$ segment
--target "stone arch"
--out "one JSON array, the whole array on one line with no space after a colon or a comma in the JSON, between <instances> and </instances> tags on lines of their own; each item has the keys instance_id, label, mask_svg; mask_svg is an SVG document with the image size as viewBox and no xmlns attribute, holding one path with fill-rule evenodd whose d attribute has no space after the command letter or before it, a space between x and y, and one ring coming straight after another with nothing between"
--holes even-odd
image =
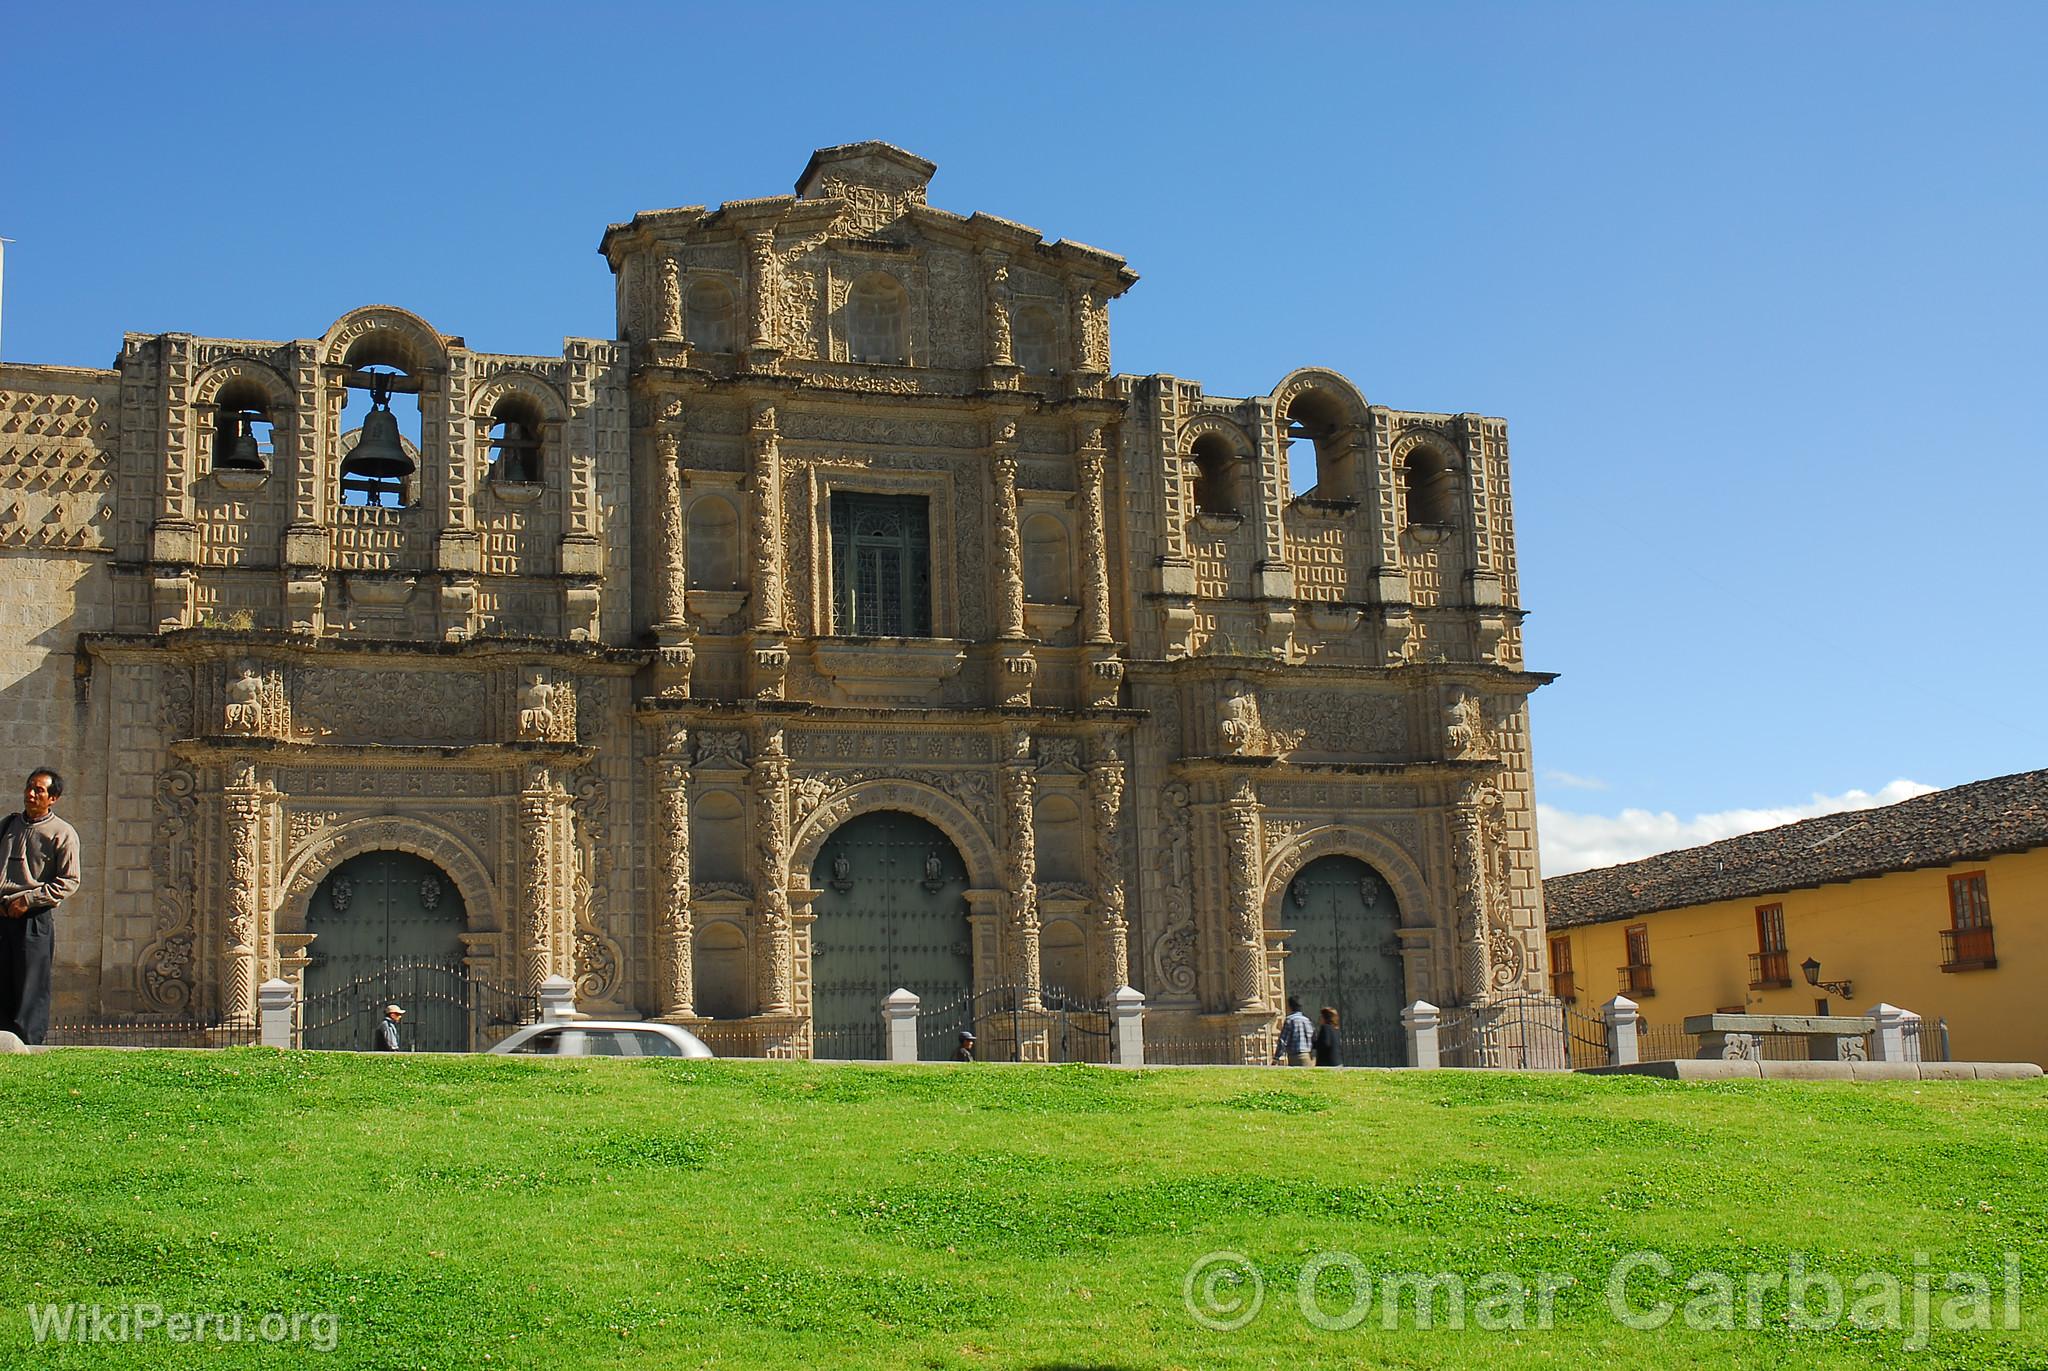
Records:
<instances>
[{"instance_id":1,"label":"stone arch","mask_svg":"<svg viewBox=\"0 0 2048 1371\"><path fill-rule=\"evenodd\" d=\"M1327 395L1341 407L1348 423L1361 425L1367 422L1370 408L1366 399L1354 384L1340 374L1324 368L1304 367L1288 373L1270 393L1275 414L1284 418L1295 401L1308 392L1318 392Z\"/></svg>"},{"instance_id":2,"label":"stone arch","mask_svg":"<svg viewBox=\"0 0 2048 1371\"><path fill-rule=\"evenodd\" d=\"M1411 430L1396 441L1391 452L1393 481L1402 493L1403 524L1449 525L1457 522L1464 511L1468 473L1465 454L1447 436L1432 430Z\"/></svg>"},{"instance_id":3,"label":"stone arch","mask_svg":"<svg viewBox=\"0 0 2048 1371\"><path fill-rule=\"evenodd\" d=\"M203 370L194 380L191 391L191 404L195 410L201 410L215 403L229 384L242 383L257 388L273 406L273 423L282 422L292 414L297 402L291 383L269 363L249 355L234 355L222 359Z\"/></svg>"},{"instance_id":4,"label":"stone arch","mask_svg":"<svg viewBox=\"0 0 2048 1371\"><path fill-rule=\"evenodd\" d=\"M1261 919L1270 920L1292 878L1310 863L1324 856L1349 856L1367 863L1392 887L1402 915L1402 928L1431 927L1436 923L1428 886L1419 867L1405 850L1384 836L1362 828L1339 824L1307 831L1280 848L1269 860L1261 887Z\"/></svg>"},{"instance_id":5,"label":"stone arch","mask_svg":"<svg viewBox=\"0 0 2048 1371\"><path fill-rule=\"evenodd\" d=\"M477 387L473 396L471 410L473 417L480 422L487 422L499 402L512 394L528 398L538 407L545 422L555 424L566 422L569 416L568 407L558 388L540 376L524 370L510 370L496 373Z\"/></svg>"},{"instance_id":6,"label":"stone arch","mask_svg":"<svg viewBox=\"0 0 2048 1371\"><path fill-rule=\"evenodd\" d=\"M446 341L425 319L407 310L391 305L372 305L354 310L340 317L322 338L320 348L321 361L330 366L344 366L352 349L365 338L376 336L392 346L397 355L388 361L414 375L426 370L445 371L449 362Z\"/></svg>"},{"instance_id":7,"label":"stone arch","mask_svg":"<svg viewBox=\"0 0 2048 1371\"><path fill-rule=\"evenodd\" d=\"M1235 458L1249 459L1255 456L1256 450L1247 432L1236 423L1216 415L1202 415L1190 419L1182 425L1177 442L1177 452L1182 461L1191 460L1194 444L1203 437L1213 435L1223 438Z\"/></svg>"},{"instance_id":8,"label":"stone arch","mask_svg":"<svg viewBox=\"0 0 2048 1371\"><path fill-rule=\"evenodd\" d=\"M877 778L834 792L796 820L786 880L790 888L808 888L812 867L827 838L848 820L883 809L900 811L928 821L947 835L966 865L971 888L994 889L1002 884L995 846L980 822L966 807L941 790L909 779ZM798 803L803 803L803 782L797 784Z\"/></svg>"},{"instance_id":9,"label":"stone arch","mask_svg":"<svg viewBox=\"0 0 2048 1371\"><path fill-rule=\"evenodd\" d=\"M310 900L324 878L349 859L371 852L393 850L411 853L438 866L456 883L473 931L502 931L505 925L488 870L467 841L451 830L411 816L383 815L356 819L319 830L286 856L274 911L274 927L280 931L304 932Z\"/></svg>"}]
</instances>

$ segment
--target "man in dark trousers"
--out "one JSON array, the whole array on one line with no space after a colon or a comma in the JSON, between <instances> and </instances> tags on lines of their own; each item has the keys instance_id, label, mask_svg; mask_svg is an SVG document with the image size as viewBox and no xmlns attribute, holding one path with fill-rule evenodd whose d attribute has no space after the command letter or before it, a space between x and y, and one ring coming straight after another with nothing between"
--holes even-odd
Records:
<instances>
[{"instance_id":1,"label":"man in dark trousers","mask_svg":"<svg viewBox=\"0 0 2048 1371\"><path fill-rule=\"evenodd\" d=\"M405 1011L395 1003L386 1006L385 1016L379 1023L375 1050L395 1052L401 1050L399 1027Z\"/></svg>"},{"instance_id":2,"label":"man in dark trousers","mask_svg":"<svg viewBox=\"0 0 2048 1371\"><path fill-rule=\"evenodd\" d=\"M48 768L38 768L26 780L23 810L0 821L0 1028L17 1034L25 1044L41 1044L48 1030L54 942L54 910L80 885L79 840L75 830L52 811L64 788L60 774Z\"/></svg>"}]
</instances>

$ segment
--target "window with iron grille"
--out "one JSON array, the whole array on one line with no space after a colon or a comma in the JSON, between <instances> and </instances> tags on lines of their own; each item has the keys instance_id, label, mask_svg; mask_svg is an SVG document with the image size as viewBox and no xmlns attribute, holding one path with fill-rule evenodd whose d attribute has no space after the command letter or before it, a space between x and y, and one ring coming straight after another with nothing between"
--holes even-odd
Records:
<instances>
[{"instance_id":1,"label":"window with iron grille","mask_svg":"<svg viewBox=\"0 0 2048 1371\"><path fill-rule=\"evenodd\" d=\"M1977 871L1949 877L1948 884L1951 912L1951 928L1942 932L1943 954L1942 971L1954 971L1996 968L1997 962L1985 871Z\"/></svg>"},{"instance_id":2,"label":"window with iron grille","mask_svg":"<svg viewBox=\"0 0 2048 1371\"><path fill-rule=\"evenodd\" d=\"M1782 903L1756 907L1755 914L1759 949L1751 958L1750 989L1787 988L1791 985Z\"/></svg>"},{"instance_id":3,"label":"window with iron grille","mask_svg":"<svg viewBox=\"0 0 2048 1371\"><path fill-rule=\"evenodd\" d=\"M1570 937L1566 935L1556 935L1549 938L1550 969L1553 995L1559 1000L1570 1002L1575 1000L1575 990Z\"/></svg>"},{"instance_id":4,"label":"window with iron grille","mask_svg":"<svg viewBox=\"0 0 2048 1371\"><path fill-rule=\"evenodd\" d=\"M926 499L921 496L889 496L855 492L834 492L830 507L834 600L834 633L849 636L928 637L932 631L929 536Z\"/></svg>"}]
</instances>

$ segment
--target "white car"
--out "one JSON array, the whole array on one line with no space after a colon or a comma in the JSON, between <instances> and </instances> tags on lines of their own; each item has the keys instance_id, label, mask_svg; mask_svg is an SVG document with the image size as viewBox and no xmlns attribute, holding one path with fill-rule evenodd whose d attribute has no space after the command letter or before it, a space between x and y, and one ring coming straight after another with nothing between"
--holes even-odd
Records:
<instances>
[{"instance_id":1,"label":"white car","mask_svg":"<svg viewBox=\"0 0 2048 1371\"><path fill-rule=\"evenodd\" d=\"M663 1023L624 1021L581 1021L565 1023L543 1023L523 1027L488 1049L492 1054L509 1054L589 1057L659 1057L709 1059L715 1055L701 1039L683 1028Z\"/></svg>"}]
</instances>

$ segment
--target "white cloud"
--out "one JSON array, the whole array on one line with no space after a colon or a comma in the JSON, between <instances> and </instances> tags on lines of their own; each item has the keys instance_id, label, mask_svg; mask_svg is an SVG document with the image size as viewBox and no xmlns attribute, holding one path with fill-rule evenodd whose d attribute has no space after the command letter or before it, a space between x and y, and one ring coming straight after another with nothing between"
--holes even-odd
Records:
<instances>
[{"instance_id":1,"label":"white cloud","mask_svg":"<svg viewBox=\"0 0 2048 1371\"><path fill-rule=\"evenodd\" d=\"M1892 781L1874 793L1853 789L1836 796L1814 795L1809 803L1698 814L1684 821L1672 813L1627 808L1616 815L1582 813L1539 803L1537 809L1543 875L1547 877L1637 860L1654 854L1700 845L1825 814L1889 805L1932 792L1936 787L1901 778Z\"/></svg>"},{"instance_id":2,"label":"white cloud","mask_svg":"<svg viewBox=\"0 0 2048 1371\"><path fill-rule=\"evenodd\" d=\"M1542 773L1542 780L1556 787L1566 789L1600 791L1608 788L1608 784L1605 780L1594 777L1583 777L1572 773L1559 770L1547 770Z\"/></svg>"}]
</instances>

